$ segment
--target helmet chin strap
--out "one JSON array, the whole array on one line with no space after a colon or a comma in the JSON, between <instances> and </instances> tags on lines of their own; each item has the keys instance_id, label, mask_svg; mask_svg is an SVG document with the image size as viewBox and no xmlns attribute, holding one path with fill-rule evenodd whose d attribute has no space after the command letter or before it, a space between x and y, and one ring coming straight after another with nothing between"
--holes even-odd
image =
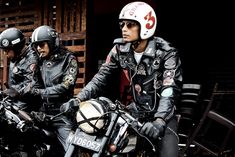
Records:
<instances>
[{"instance_id":1,"label":"helmet chin strap","mask_svg":"<svg viewBox=\"0 0 235 157\"><path fill-rule=\"evenodd\" d=\"M132 42L132 47L134 50L138 47L141 42L141 41L140 37L139 39Z\"/></svg>"},{"instance_id":2,"label":"helmet chin strap","mask_svg":"<svg viewBox=\"0 0 235 157\"><path fill-rule=\"evenodd\" d=\"M137 49L140 44L142 39L141 39L140 35L140 31L139 30L138 39L131 42L132 43L132 47L134 50Z\"/></svg>"}]
</instances>

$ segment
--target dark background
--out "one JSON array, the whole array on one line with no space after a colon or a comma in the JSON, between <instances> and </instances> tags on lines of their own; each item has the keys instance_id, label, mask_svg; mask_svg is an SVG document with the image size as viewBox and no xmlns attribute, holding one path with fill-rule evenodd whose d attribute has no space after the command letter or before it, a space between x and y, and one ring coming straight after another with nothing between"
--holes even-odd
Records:
<instances>
[{"instance_id":1,"label":"dark background","mask_svg":"<svg viewBox=\"0 0 235 157\"><path fill-rule=\"evenodd\" d=\"M234 89L235 85L235 69L233 56L234 26L233 22L234 18L234 9L232 9L232 2L223 1L187 0L143 0L148 3L155 9L158 20L156 32L156 36L161 37L170 42L179 50L182 62L184 73L184 82L194 82L201 83L206 90L212 88L215 82L219 82L224 88ZM121 36L121 32L118 25L118 16L123 6L132 1L129 0L95 0L88 9L88 35L91 39L89 40L92 46L90 56L91 63L88 68L90 68L91 72L88 76L88 81L98 69L98 60L104 60L112 47L112 43L114 39Z\"/></svg>"},{"instance_id":2,"label":"dark background","mask_svg":"<svg viewBox=\"0 0 235 157\"><path fill-rule=\"evenodd\" d=\"M218 88L222 90L235 90L235 70L234 53L234 19L235 11L231 1L197 0L143 0L151 5L155 10L158 20L157 28L155 35L161 37L170 42L179 50L183 68L184 83L198 83L202 84L202 99L209 99L213 88L216 82L219 84ZM123 6L125 6L131 0L95 0L88 17L88 31L92 47L89 59L91 60L88 69L90 68L92 72L88 74L88 80L97 72L99 60L104 60L112 47L112 43L114 39L121 36L121 32L118 25L118 16ZM234 115L235 109L234 100L227 103L222 103L221 108L217 109L230 119L234 120ZM208 133L215 139L222 130L213 130ZM205 106L198 104L202 114L203 113Z\"/></svg>"}]
</instances>

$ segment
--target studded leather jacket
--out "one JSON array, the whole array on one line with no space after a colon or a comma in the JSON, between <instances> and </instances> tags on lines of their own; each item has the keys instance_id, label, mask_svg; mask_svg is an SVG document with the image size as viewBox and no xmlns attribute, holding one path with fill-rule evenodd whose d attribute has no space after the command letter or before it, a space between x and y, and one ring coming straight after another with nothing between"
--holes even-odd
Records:
<instances>
[{"instance_id":1,"label":"studded leather jacket","mask_svg":"<svg viewBox=\"0 0 235 157\"><path fill-rule=\"evenodd\" d=\"M78 62L76 57L70 52L67 49L63 48L57 48L50 56L49 58L44 59L40 60L40 62L39 67L40 65L41 80L38 80L41 82L42 86L41 88L37 90L37 94L39 94L42 98L45 105L49 105L46 107L51 107L56 110L58 110L61 104L67 101L74 96L74 89L77 78L78 70Z\"/></svg>"},{"instance_id":2,"label":"studded leather jacket","mask_svg":"<svg viewBox=\"0 0 235 157\"><path fill-rule=\"evenodd\" d=\"M114 46L107 57L106 62L101 67L98 72L93 78L82 90L77 96L81 100L85 100L91 98L97 97L104 90L107 83L112 81L112 84L116 83L117 78L112 78L113 74L117 72L121 72L121 79L128 81L124 88L119 89L126 89L126 93L125 91L120 94L124 95L129 96L135 104L135 108L138 112L149 113L153 113L153 118L161 118L166 121L170 119L174 114L174 107L177 102L181 88L182 76L181 62L177 51L175 48L171 47L169 43L161 38L155 37L148 41L148 44L139 63L137 63L134 57L134 52L131 46L131 43L126 43L121 39L116 39L114 42Z\"/></svg>"}]
</instances>

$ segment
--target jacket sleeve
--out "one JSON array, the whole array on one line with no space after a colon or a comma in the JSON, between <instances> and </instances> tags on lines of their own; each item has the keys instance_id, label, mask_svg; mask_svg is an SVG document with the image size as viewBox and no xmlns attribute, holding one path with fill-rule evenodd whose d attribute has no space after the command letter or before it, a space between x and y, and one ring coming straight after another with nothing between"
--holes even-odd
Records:
<instances>
[{"instance_id":1,"label":"jacket sleeve","mask_svg":"<svg viewBox=\"0 0 235 157\"><path fill-rule=\"evenodd\" d=\"M170 119L174 114L174 112L175 106L179 98L180 93L181 91L182 79L182 75L181 62L178 53L176 49L172 49L168 51L167 50L163 58L164 60L163 74L162 81L162 89L161 87L159 106L157 111L155 114L155 118L161 118L166 121Z\"/></svg>"},{"instance_id":2,"label":"jacket sleeve","mask_svg":"<svg viewBox=\"0 0 235 157\"><path fill-rule=\"evenodd\" d=\"M82 101L83 101L87 100L91 98L95 98L101 95L105 89L107 85L112 79L112 78L116 72L120 69L119 67L118 60L118 56L116 46L114 46L111 50L106 59L106 63L102 64L99 70L94 76L88 84L78 93L76 97Z\"/></svg>"}]
</instances>

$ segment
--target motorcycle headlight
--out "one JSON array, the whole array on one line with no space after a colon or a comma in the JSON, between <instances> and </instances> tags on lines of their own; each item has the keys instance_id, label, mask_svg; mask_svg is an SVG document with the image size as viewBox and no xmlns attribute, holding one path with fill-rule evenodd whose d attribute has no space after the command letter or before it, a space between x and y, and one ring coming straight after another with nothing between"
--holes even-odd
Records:
<instances>
[{"instance_id":1,"label":"motorcycle headlight","mask_svg":"<svg viewBox=\"0 0 235 157\"><path fill-rule=\"evenodd\" d=\"M89 133L94 133L100 130L104 127L107 122L107 119L105 114L106 110L103 104L100 102L94 99L93 99L86 101L82 102L79 104L79 108L76 114L76 120L78 124L78 125L84 132Z\"/></svg>"}]
</instances>

